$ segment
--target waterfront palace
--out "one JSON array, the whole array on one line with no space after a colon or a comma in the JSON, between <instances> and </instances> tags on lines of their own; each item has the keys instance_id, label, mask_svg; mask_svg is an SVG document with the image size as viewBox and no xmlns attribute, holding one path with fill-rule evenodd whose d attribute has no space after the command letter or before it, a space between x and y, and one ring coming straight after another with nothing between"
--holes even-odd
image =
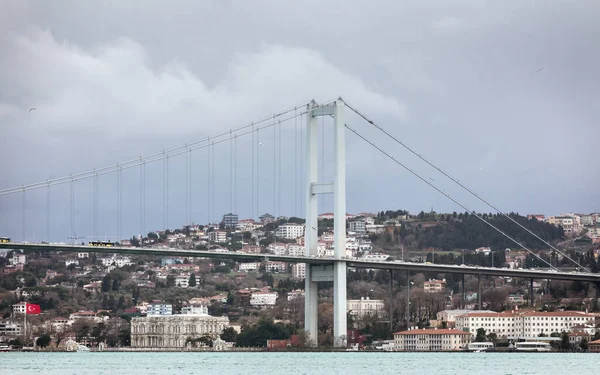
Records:
<instances>
[{"instance_id":1,"label":"waterfront palace","mask_svg":"<svg viewBox=\"0 0 600 375\"><path fill-rule=\"evenodd\" d=\"M136 348L153 348L176 349L184 349L187 338L194 339L204 336L208 336L213 338L222 333L223 329L229 326L229 319L226 317L218 317L206 315L179 314L177 315L162 315L143 317L134 317L131 321L131 347Z\"/></svg>"}]
</instances>

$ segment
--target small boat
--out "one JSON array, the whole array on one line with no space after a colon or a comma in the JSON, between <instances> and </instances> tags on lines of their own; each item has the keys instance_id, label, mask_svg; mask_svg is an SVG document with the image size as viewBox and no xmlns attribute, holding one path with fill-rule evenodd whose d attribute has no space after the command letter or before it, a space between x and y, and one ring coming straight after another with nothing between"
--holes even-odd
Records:
<instances>
[{"instance_id":1,"label":"small boat","mask_svg":"<svg viewBox=\"0 0 600 375\"><path fill-rule=\"evenodd\" d=\"M80 344L78 344L77 351L78 352L90 352L90 350L87 346Z\"/></svg>"},{"instance_id":2,"label":"small boat","mask_svg":"<svg viewBox=\"0 0 600 375\"><path fill-rule=\"evenodd\" d=\"M11 346L5 345L0 345L0 352L9 352L13 350Z\"/></svg>"},{"instance_id":3,"label":"small boat","mask_svg":"<svg viewBox=\"0 0 600 375\"><path fill-rule=\"evenodd\" d=\"M515 345L515 349L518 351L541 352L548 352L552 350L551 345L547 343L543 342L517 342Z\"/></svg>"},{"instance_id":4,"label":"small boat","mask_svg":"<svg viewBox=\"0 0 600 375\"><path fill-rule=\"evenodd\" d=\"M492 342L472 342L467 345L466 351L478 352L484 352L494 346Z\"/></svg>"}]
</instances>

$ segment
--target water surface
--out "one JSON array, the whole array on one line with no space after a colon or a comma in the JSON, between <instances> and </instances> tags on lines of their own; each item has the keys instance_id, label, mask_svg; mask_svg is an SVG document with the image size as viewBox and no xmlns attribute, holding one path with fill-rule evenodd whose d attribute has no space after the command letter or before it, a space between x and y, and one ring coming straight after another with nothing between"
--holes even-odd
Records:
<instances>
[{"instance_id":1,"label":"water surface","mask_svg":"<svg viewBox=\"0 0 600 375\"><path fill-rule=\"evenodd\" d=\"M600 353L375 353L368 352L306 353L276 353L260 352L248 353L232 352L158 353L95 353L0 353L0 374L21 375L80 375L84 374L129 375L165 375L208 374L231 375L245 374L260 375L283 374L349 374L388 374L451 375L455 374L516 375L543 374L548 375L568 375L575 371L579 374L599 374Z\"/></svg>"}]
</instances>

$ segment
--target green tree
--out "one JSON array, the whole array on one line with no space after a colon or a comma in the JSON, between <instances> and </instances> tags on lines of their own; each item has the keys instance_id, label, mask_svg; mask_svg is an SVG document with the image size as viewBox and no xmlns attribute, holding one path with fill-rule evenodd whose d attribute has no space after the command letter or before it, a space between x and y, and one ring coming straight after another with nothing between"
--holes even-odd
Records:
<instances>
[{"instance_id":1,"label":"green tree","mask_svg":"<svg viewBox=\"0 0 600 375\"><path fill-rule=\"evenodd\" d=\"M50 343L51 341L51 337L47 334L45 334L41 336L36 340L36 345L43 348L47 347Z\"/></svg>"},{"instance_id":2,"label":"green tree","mask_svg":"<svg viewBox=\"0 0 600 375\"><path fill-rule=\"evenodd\" d=\"M588 350L588 340L584 338L583 338L580 343L580 347L582 351L587 352Z\"/></svg>"},{"instance_id":3,"label":"green tree","mask_svg":"<svg viewBox=\"0 0 600 375\"><path fill-rule=\"evenodd\" d=\"M563 331L561 334L560 349L564 351L572 349L571 348L571 346L569 342L569 337L567 333Z\"/></svg>"},{"instance_id":4,"label":"green tree","mask_svg":"<svg viewBox=\"0 0 600 375\"><path fill-rule=\"evenodd\" d=\"M108 274L106 275L105 275L102 281L101 288L102 292L106 292L105 293L110 291L112 286L111 278L109 274Z\"/></svg>"},{"instance_id":5,"label":"green tree","mask_svg":"<svg viewBox=\"0 0 600 375\"><path fill-rule=\"evenodd\" d=\"M222 340L226 341L227 342L236 342L237 338L237 333L233 327L228 327L223 330L223 331L220 336Z\"/></svg>"},{"instance_id":6,"label":"green tree","mask_svg":"<svg viewBox=\"0 0 600 375\"><path fill-rule=\"evenodd\" d=\"M483 328L478 328L476 334L475 342L485 342L486 340L486 330Z\"/></svg>"},{"instance_id":7,"label":"green tree","mask_svg":"<svg viewBox=\"0 0 600 375\"><path fill-rule=\"evenodd\" d=\"M192 272L190 275L188 283L189 288L190 287L195 287L196 285L196 275Z\"/></svg>"},{"instance_id":8,"label":"green tree","mask_svg":"<svg viewBox=\"0 0 600 375\"><path fill-rule=\"evenodd\" d=\"M130 346L131 342L130 328L124 328L120 330L118 338L119 338L119 342L121 346Z\"/></svg>"}]
</instances>

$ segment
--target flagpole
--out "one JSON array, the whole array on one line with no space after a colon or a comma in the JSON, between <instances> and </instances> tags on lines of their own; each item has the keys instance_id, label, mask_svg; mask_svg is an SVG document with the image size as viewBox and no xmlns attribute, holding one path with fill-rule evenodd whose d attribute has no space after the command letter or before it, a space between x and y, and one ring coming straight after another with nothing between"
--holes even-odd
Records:
<instances>
[{"instance_id":1,"label":"flagpole","mask_svg":"<svg viewBox=\"0 0 600 375\"><path fill-rule=\"evenodd\" d=\"M27 312L27 302L25 302L25 306L24 321L24 340L23 344L25 347L27 336L26 337L27 332L26 320Z\"/></svg>"}]
</instances>

